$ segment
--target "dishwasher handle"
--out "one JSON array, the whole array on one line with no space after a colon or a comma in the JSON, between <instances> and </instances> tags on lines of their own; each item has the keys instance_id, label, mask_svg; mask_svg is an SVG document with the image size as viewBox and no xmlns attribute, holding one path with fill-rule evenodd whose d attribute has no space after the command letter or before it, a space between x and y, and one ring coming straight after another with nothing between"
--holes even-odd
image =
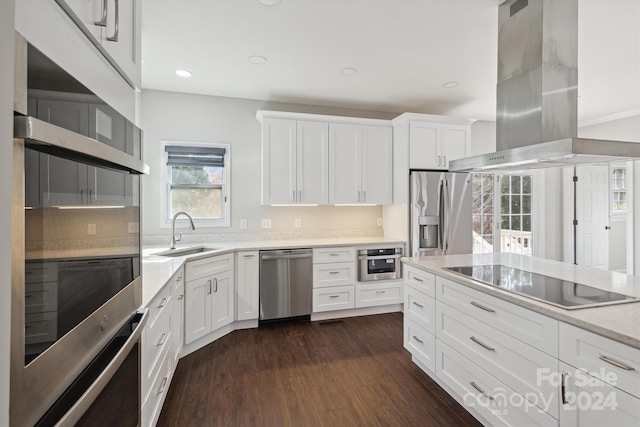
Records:
<instances>
[{"instance_id":1,"label":"dishwasher handle","mask_svg":"<svg viewBox=\"0 0 640 427\"><path fill-rule=\"evenodd\" d=\"M305 253L307 254L289 254L267 255L261 255L261 260L266 260L287 259L292 259L311 258L313 254L309 253Z\"/></svg>"}]
</instances>

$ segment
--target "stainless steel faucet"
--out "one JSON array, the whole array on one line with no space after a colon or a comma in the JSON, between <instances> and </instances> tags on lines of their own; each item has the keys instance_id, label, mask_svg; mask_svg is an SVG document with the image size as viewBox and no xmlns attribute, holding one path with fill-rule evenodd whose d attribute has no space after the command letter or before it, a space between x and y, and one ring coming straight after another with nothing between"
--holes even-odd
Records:
<instances>
[{"instance_id":1,"label":"stainless steel faucet","mask_svg":"<svg viewBox=\"0 0 640 427\"><path fill-rule=\"evenodd\" d=\"M182 236L181 232L176 240L175 233L175 225L177 217L181 215L184 215L189 219L190 223L191 229L194 230L196 229L192 219L190 215L184 211L180 211L174 215L172 222L172 233L171 244L170 249L176 249L175 243L181 241Z\"/></svg>"}]
</instances>

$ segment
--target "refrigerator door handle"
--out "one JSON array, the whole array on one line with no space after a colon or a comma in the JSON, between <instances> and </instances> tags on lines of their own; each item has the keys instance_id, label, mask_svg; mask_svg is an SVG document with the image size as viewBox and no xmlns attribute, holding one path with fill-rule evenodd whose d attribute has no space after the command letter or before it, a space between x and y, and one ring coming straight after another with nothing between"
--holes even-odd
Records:
<instances>
[{"instance_id":1,"label":"refrigerator door handle","mask_svg":"<svg viewBox=\"0 0 640 427\"><path fill-rule=\"evenodd\" d=\"M445 215L446 215L444 199L445 187L444 189L445 181L441 179L439 189L439 194L438 231L438 241L439 249L444 250L444 246L445 244L444 240L445 230Z\"/></svg>"},{"instance_id":2,"label":"refrigerator door handle","mask_svg":"<svg viewBox=\"0 0 640 427\"><path fill-rule=\"evenodd\" d=\"M451 204L451 195L449 187L449 182L445 178L444 183L445 189L444 193L445 207L445 215L444 222L445 226L444 235L444 245L443 249L445 250L445 255L448 248L450 233L450 226Z\"/></svg>"}]
</instances>

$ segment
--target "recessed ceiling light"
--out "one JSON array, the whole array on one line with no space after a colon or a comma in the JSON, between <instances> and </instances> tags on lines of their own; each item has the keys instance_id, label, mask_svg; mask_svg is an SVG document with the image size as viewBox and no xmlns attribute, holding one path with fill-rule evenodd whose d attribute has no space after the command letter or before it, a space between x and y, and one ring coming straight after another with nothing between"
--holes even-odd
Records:
<instances>
[{"instance_id":1,"label":"recessed ceiling light","mask_svg":"<svg viewBox=\"0 0 640 427\"><path fill-rule=\"evenodd\" d=\"M340 71L341 74L345 76L350 76L355 74L359 71L355 68L347 67L346 68L342 68Z\"/></svg>"},{"instance_id":2,"label":"recessed ceiling light","mask_svg":"<svg viewBox=\"0 0 640 427\"><path fill-rule=\"evenodd\" d=\"M282 0L258 0L259 3L265 6L273 6L282 2Z\"/></svg>"},{"instance_id":3,"label":"recessed ceiling light","mask_svg":"<svg viewBox=\"0 0 640 427\"><path fill-rule=\"evenodd\" d=\"M180 70L176 70L176 74L181 77L191 77L192 75L192 73L186 70L178 69Z\"/></svg>"},{"instance_id":4,"label":"recessed ceiling light","mask_svg":"<svg viewBox=\"0 0 640 427\"><path fill-rule=\"evenodd\" d=\"M249 61L254 64L263 64L267 62L268 61L267 58L262 56L255 55L249 57Z\"/></svg>"},{"instance_id":5,"label":"recessed ceiling light","mask_svg":"<svg viewBox=\"0 0 640 427\"><path fill-rule=\"evenodd\" d=\"M441 86L444 88L455 88L459 86L459 82L455 81L450 81L445 83Z\"/></svg>"}]
</instances>

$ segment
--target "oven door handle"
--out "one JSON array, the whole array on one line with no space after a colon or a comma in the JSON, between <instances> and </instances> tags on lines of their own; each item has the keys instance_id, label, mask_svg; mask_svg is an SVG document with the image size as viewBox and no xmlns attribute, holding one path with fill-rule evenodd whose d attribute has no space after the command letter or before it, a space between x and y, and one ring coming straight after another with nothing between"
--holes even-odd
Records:
<instances>
[{"instance_id":1,"label":"oven door handle","mask_svg":"<svg viewBox=\"0 0 640 427\"><path fill-rule=\"evenodd\" d=\"M368 256L364 255L357 258L360 260L369 260L388 259L392 258L397 259L402 257L402 255L400 254L396 254L394 255L390 255L372 256Z\"/></svg>"},{"instance_id":2,"label":"oven door handle","mask_svg":"<svg viewBox=\"0 0 640 427\"><path fill-rule=\"evenodd\" d=\"M140 340L141 333L148 318L148 308L139 309L138 313L143 313L134 331L107 366L92 384L71 408L59 421L56 426L66 427L75 425L89 408L100 394L118 370L135 344Z\"/></svg>"}]
</instances>

